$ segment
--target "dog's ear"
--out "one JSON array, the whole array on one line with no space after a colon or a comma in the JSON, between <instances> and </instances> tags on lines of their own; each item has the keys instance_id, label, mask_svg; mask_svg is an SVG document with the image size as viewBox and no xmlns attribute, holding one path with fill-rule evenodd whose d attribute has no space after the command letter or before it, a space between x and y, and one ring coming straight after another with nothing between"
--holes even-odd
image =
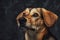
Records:
<instances>
[{"instance_id":1,"label":"dog's ear","mask_svg":"<svg viewBox=\"0 0 60 40\"><path fill-rule=\"evenodd\" d=\"M42 8L44 21L47 26L48 27L52 27L55 22L57 21L58 17L57 15L52 12L47 10L43 8Z\"/></svg>"},{"instance_id":2,"label":"dog's ear","mask_svg":"<svg viewBox=\"0 0 60 40\"><path fill-rule=\"evenodd\" d=\"M16 17L17 25L20 26L19 20L23 15L23 13L18 13L20 14Z\"/></svg>"}]
</instances>

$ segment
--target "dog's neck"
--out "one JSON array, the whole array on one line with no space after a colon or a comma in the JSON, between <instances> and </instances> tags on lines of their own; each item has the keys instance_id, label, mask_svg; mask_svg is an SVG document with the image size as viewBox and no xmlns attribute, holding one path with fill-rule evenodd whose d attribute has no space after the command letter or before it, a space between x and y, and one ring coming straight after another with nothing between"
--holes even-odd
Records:
<instances>
[{"instance_id":1,"label":"dog's neck","mask_svg":"<svg viewBox=\"0 0 60 40\"><path fill-rule=\"evenodd\" d=\"M37 35L41 30L41 32L45 30L45 27L42 27L44 28L37 30L39 31L35 30L30 30L32 29L27 30L27 33L29 40L37 40Z\"/></svg>"},{"instance_id":2,"label":"dog's neck","mask_svg":"<svg viewBox=\"0 0 60 40\"><path fill-rule=\"evenodd\" d=\"M27 33L29 40L36 40L36 33L37 35L36 31L28 30Z\"/></svg>"}]
</instances>

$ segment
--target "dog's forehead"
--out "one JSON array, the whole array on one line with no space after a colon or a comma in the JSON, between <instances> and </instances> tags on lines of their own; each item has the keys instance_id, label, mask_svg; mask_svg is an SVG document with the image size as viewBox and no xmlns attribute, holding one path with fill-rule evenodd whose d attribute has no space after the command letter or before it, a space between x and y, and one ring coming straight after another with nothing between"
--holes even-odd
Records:
<instances>
[{"instance_id":1,"label":"dog's forehead","mask_svg":"<svg viewBox=\"0 0 60 40\"><path fill-rule=\"evenodd\" d=\"M32 14L36 13L39 13L41 8L26 8L25 10L26 14L34 15Z\"/></svg>"}]
</instances>

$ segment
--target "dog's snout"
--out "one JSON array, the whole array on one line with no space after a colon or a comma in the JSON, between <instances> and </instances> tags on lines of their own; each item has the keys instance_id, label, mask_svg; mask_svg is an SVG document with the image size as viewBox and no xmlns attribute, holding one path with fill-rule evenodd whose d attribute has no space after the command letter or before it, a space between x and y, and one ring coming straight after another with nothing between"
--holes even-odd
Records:
<instances>
[{"instance_id":1,"label":"dog's snout","mask_svg":"<svg viewBox=\"0 0 60 40\"><path fill-rule=\"evenodd\" d=\"M23 17L19 19L19 22L22 24L26 23L27 20Z\"/></svg>"}]
</instances>

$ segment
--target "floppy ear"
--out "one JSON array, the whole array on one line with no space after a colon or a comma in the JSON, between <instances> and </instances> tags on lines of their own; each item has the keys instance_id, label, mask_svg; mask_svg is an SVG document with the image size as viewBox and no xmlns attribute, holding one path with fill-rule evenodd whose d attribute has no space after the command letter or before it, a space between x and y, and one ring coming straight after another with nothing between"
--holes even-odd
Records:
<instances>
[{"instance_id":1,"label":"floppy ear","mask_svg":"<svg viewBox=\"0 0 60 40\"><path fill-rule=\"evenodd\" d=\"M16 17L17 23L17 25L20 26L19 20L23 15L23 13L21 13Z\"/></svg>"},{"instance_id":2,"label":"floppy ear","mask_svg":"<svg viewBox=\"0 0 60 40\"><path fill-rule=\"evenodd\" d=\"M55 22L57 21L58 17L57 15L52 12L47 10L43 8L42 8L44 21L47 26L48 27L52 27Z\"/></svg>"}]
</instances>

